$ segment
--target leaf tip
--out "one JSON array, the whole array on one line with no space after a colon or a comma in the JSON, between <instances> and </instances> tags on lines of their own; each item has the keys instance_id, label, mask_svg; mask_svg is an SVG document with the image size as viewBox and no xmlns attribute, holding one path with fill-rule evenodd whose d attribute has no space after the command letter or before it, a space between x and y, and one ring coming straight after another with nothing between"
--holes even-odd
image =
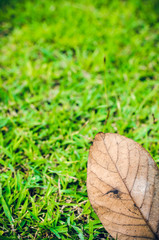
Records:
<instances>
[{"instance_id":1,"label":"leaf tip","mask_svg":"<svg viewBox=\"0 0 159 240\"><path fill-rule=\"evenodd\" d=\"M100 141L102 137L103 140L105 136L105 133L101 132L100 132L96 134L95 139L96 141Z\"/></svg>"}]
</instances>

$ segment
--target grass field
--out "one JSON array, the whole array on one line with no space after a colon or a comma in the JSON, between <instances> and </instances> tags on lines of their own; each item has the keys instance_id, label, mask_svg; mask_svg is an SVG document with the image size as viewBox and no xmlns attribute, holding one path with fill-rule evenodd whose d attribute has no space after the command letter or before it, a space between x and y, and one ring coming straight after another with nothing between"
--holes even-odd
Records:
<instances>
[{"instance_id":1,"label":"grass field","mask_svg":"<svg viewBox=\"0 0 159 240\"><path fill-rule=\"evenodd\" d=\"M150 1L132 0L128 1L106 0L61 0L57 1L41 0L8 1L0 0L0 7L0 165L0 239L74 239L87 240L98 239L110 239L91 207L87 195L86 184L88 151L96 132L117 132L133 139L144 146L151 154L157 163L159 160L159 30L159 5L154 0Z\"/></svg>"}]
</instances>

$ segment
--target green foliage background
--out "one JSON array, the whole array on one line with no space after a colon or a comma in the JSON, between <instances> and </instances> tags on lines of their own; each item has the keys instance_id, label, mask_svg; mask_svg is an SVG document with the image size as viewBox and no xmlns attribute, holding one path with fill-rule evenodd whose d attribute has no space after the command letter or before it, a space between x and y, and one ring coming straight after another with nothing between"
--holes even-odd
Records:
<instances>
[{"instance_id":1,"label":"green foliage background","mask_svg":"<svg viewBox=\"0 0 159 240\"><path fill-rule=\"evenodd\" d=\"M108 235L93 211L88 200L86 188L87 164L88 151L92 140L97 132L116 132L132 138L144 146L151 154L157 162L159 158L159 147L158 143L159 135L159 30L159 5L157 1L139 0L122 1L92 0L58 0L44 0L4 1L0 0L0 7L0 204L0 239L106 239Z\"/></svg>"}]
</instances>

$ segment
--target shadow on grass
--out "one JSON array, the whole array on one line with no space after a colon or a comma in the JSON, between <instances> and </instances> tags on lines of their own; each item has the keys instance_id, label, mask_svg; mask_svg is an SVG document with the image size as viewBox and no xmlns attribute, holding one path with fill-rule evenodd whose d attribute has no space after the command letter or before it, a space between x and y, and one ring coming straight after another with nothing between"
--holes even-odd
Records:
<instances>
[{"instance_id":1,"label":"shadow on grass","mask_svg":"<svg viewBox=\"0 0 159 240\"><path fill-rule=\"evenodd\" d=\"M21 2L21 4L25 2L24 1L18 0L0 0L0 8L2 8L8 6L12 6L16 4L17 2Z\"/></svg>"}]
</instances>

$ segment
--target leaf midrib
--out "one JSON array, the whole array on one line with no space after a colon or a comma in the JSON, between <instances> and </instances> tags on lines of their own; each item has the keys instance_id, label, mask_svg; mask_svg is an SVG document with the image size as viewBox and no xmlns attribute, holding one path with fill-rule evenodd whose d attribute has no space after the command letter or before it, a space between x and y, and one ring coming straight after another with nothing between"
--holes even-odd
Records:
<instances>
[{"instance_id":1,"label":"leaf midrib","mask_svg":"<svg viewBox=\"0 0 159 240\"><path fill-rule=\"evenodd\" d=\"M101 138L103 139L104 145L110 158L112 162L115 166L116 169L118 173L120 178L124 184L132 200L135 205L136 203L133 198L126 184L122 178L118 169L112 158L109 153L108 149L104 140L106 135L107 134L104 134L104 139L101 134ZM143 219L147 225L154 236L156 240L158 240L158 238L157 238L155 233L153 231L149 223L144 217L141 211L138 207L137 205L137 207ZM119 148L118 144L117 143L117 148ZM117 135L119 134L114 134Z\"/></svg>"}]
</instances>

